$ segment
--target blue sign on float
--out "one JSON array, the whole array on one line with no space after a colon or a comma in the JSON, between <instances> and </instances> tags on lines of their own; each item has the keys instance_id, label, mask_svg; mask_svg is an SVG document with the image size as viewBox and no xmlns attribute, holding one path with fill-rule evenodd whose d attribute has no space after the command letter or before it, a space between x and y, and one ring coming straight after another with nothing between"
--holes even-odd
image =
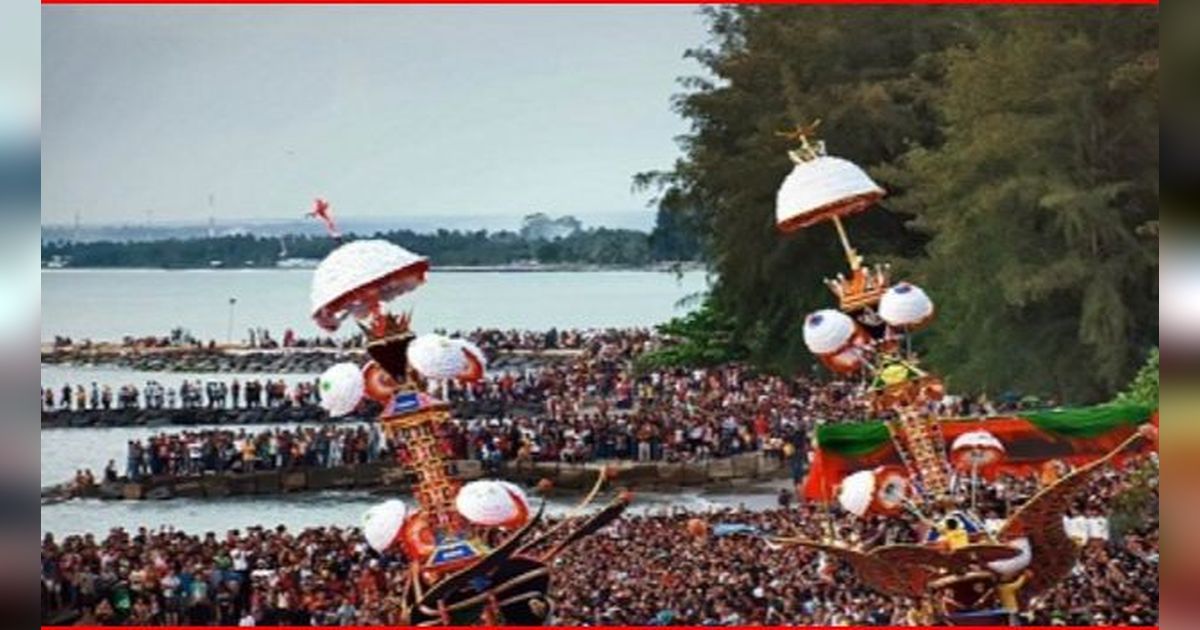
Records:
<instances>
[{"instance_id":1,"label":"blue sign on float","mask_svg":"<svg viewBox=\"0 0 1200 630\"><path fill-rule=\"evenodd\" d=\"M402 392L393 399L390 414L400 414L415 411L420 408L420 402L417 392Z\"/></svg>"},{"instance_id":2,"label":"blue sign on float","mask_svg":"<svg viewBox=\"0 0 1200 630\"><path fill-rule=\"evenodd\" d=\"M459 541L439 546L434 552L431 559L431 564L436 565L452 562L473 557L477 555L476 551L467 541Z\"/></svg>"}]
</instances>

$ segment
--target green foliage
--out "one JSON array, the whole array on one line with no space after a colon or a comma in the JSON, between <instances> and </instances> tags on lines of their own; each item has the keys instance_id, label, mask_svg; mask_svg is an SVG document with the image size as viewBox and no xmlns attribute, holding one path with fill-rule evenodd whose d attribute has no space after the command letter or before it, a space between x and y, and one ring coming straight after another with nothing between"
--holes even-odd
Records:
<instances>
[{"instance_id":1,"label":"green foliage","mask_svg":"<svg viewBox=\"0 0 1200 630\"><path fill-rule=\"evenodd\" d=\"M939 306L939 323L921 338L929 364L963 392L1016 390L1078 403L1101 400L1134 371L1139 355L1157 339L1155 243L1139 236L1138 228L1157 217L1157 11L1135 9L1007 9L739 6L707 9L713 43L690 53L712 76L688 79L675 107L693 126L681 143L686 155L668 172L642 174L636 183L663 188L659 209L683 214L698 230L717 279L712 303L731 319L735 336L762 366L793 370L812 362L801 341L803 315L833 302L821 281L845 267L832 226L822 224L786 237L774 228L774 194L791 165L776 131L817 118L830 153L863 164L890 193L882 206L846 221L854 243L873 262L884 260L927 288Z\"/></svg>"},{"instance_id":2,"label":"green foliage","mask_svg":"<svg viewBox=\"0 0 1200 630\"><path fill-rule=\"evenodd\" d=\"M1007 11L970 47L945 51L946 79L936 102L946 140L933 148L911 150L895 167L896 177L907 189L896 204L917 216L917 225L931 234L926 256L915 261L915 272L934 292L945 324L934 332L928 357L969 388L1007 388L1080 400L1102 400L1132 374L1143 351L1157 340L1157 242L1138 238L1137 229L1158 216L1157 18L1156 12L1041 12Z\"/></svg>"},{"instance_id":3,"label":"green foliage","mask_svg":"<svg viewBox=\"0 0 1200 630\"><path fill-rule=\"evenodd\" d=\"M1138 371L1134 378L1124 391L1118 394L1115 402L1138 404L1157 408L1159 401L1159 347L1154 347L1150 352L1144 364Z\"/></svg>"},{"instance_id":4,"label":"green foliage","mask_svg":"<svg viewBox=\"0 0 1200 630\"><path fill-rule=\"evenodd\" d=\"M618 266L640 266L663 260L678 260L671 251L671 257L659 257L652 252L650 239L645 232L623 229L596 228L588 230L574 230L570 234L551 239L523 237L512 232L458 231L439 230L433 233L418 233L406 230L374 234L370 237L385 239L430 257L435 265L499 265L531 261L548 264L572 264ZM82 243L61 241L44 243L42 249L43 260L50 260L56 256L66 259L72 267L136 267L187 268L208 267L213 260L225 267L259 267L276 265L281 250L279 238L242 235L205 238L126 242L105 241ZM337 242L324 236L289 236L285 239L289 257L320 259L335 247Z\"/></svg>"},{"instance_id":5,"label":"green foliage","mask_svg":"<svg viewBox=\"0 0 1200 630\"><path fill-rule=\"evenodd\" d=\"M669 172L640 174L635 183L663 188L659 209L680 214L700 231L708 259L717 273L713 304L732 319L737 339L749 347L757 363L784 370L812 362L800 336L804 315L831 300L820 279L838 273L845 265L832 225L823 225L786 238L774 228L774 192L792 165L785 153L791 146L775 132L820 117L822 135L837 155L853 156L860 164L879 164L895 159L913 143L932 143L938 136L928 101L935 68L923 61L928 54L966 38L958 16L973 14L969 11L937 9L744 6L705 9L714 41L709 47L688 52L714 77L685 79L689 92L677 98L676 109L691 122L693 131L682 140L686 156ZM905 228L902 216L880 210L851 219L856 245L872 254L893 256L918 252L923 239Z\"/></svg>"},{"instance_id":6,"label":"green foliage","mask_svg":"<svg viewBox=\"0 0 1200 630\"><path fill-rule=\"evenodd\" d=\"M635 368L640 371L669 367L690 368L704 367L744 360L748 354L747 349L736 341L731 321L714 308L710 299L706 297L700 307L683 316L675 318L657 327L667 343L664 348L639 355Z\"/></svg>"}]
</instances>

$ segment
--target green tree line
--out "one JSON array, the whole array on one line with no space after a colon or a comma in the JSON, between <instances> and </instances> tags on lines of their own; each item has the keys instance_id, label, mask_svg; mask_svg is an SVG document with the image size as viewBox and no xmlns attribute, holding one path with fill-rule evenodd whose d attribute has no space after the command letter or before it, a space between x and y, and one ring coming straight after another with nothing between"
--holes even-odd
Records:
<instances>
[{"instance_id":1,"label":"green tree line","mask_svg":"<svg viewBox=\"0 0 1200 630\"><path fill-rule=\"evenodd\" d=\"M677 228L659 225L652 234L635 230L595 228L553 239L528 239L509 231L463 231L441 230L429 234L403 230L378 233L364 237L384 239L429 257L434 265L461 266L501 265L524 262L613 266L637 266L664 261L695 260L699 253L695 239L671 234ZM48 242L42 248L43 261L62 259L71 267L123 267L190 268L209 267L214 261L223 267L275 267L284 248L290 258L321 259L338 244L326 236L287 236L282 238L237 235L216 237L146 241Z\"/></svg>"},{"instance_id":2,"label":"green tree line","mask_svg":"<svg viewBox=\"0 0 1200 630\"><path fill-rule=\"evenodd\" d=\"M685 79L674 106L692 127L680 142L684 155L669 170L639 175L636 183L659 190L659 210L694 228L717 279L709 305L758 365L781 371L805 370L814 362L801 341L804 314L835 303L821 281L845 268L833 226L826 223L786 236L774 227L774 193L791 167L788 142L775 132L818 118L830 153L863 165L890 193L878 207L845 222L855 244L870 262L890 261L898 274L925 286L938 305L939 320L916 340L928 367L944 374L955 391L1020 391L1077 403L1108 399L1138 368L1157 339L1157 239L1151 227L1158 217L1158 13L1155 7L1072 8L852 7L735 6L704 9L711 36L708 44L688 52L707 72Z\"/></svg>"}]
</instances>

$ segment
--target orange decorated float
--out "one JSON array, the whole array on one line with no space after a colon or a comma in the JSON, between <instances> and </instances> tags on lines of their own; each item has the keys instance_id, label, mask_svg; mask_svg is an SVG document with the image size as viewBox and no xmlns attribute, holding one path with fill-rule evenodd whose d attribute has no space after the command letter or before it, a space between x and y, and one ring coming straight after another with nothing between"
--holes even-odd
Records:
<instances>
[{"instance_id":1,"label":"orange decorated float","mask_svg":"<svg viewBox=\"0 0 1200 630\"><path fill-rule=\"evenodd\" d=\"M826 155L824 143L811 139L815 124L782 134L800 144L788 154L795 165L778 190L776 210L777 227L786 234L827 222L833 223L849 264L849 273L825 280L839 306L810 314L803 325L804 343L833 374L860 380L878 421L820 426L816 433L816 449L803 489L808 499L833 502L855 517L907 515L921 523L922 539L911 544L891 544L869 548L832 538L822 540L778 538L774 541L812 548L846 563L866 586L884 594L909 598L939 613L940 621L953 624L997 624L1010 622L1015 611L1000 601L1026 603L1067 576L1078 552L1064 530L1063 514L1072 498L1102 466L1134 452L1155 449L1154 432L1137 428L1157 416L1150 409L1128 406L1034 412L1007 418L957 420L936 415L946 391L939 377L924 371L911 347L911 336L934 321L935 303L923 289L909 282L892 283L888 265L866 266L849 241L842 219L866 210L884 197L884 190L854 163ZM977 487L1002 471L1037 473L1049 460L1077 465L1076 470L1055 479L1009 517L997 533L987 532L974 508Z\"/></svg>"},{"instance_id":2,"label":"orange decorated float","mask_svg":"<svg viewBox=\"0 0 1200 630\"><path fill-rule=\"evenodd\" d=\"M594 488L576 511L554 527L538 534L543 506L533 507L522 488L501 480L478 480L462 485L452 475L441 438L442 426L451 420L451 405L430 394L451 381L470 382L484 377L486 360L479 348L467 341L434 334L413 334L408 315L394 316L384 311L384 303L418 288L425 280L429 261L389 242L374 239L343 243L323 260L314 273L311 295L313 320L330 331L347 318L355 319L365 335L369 361L363 368L350 363L333 366L318 379L322 404L334 417L352 412L365 397L383 406L378 421L390 441L397 445L403 463L413 477L414 509L396 498L371 508L363 516L363 529L370 546L378 553L401 554L411 567L399 597L401 604L394 621L404 625L540 625L550 620L553 608L548 594L551 575L550 561L574 542L619 517L630 499L623 493L598 512L585 517L576 516L597 496L607 476L600 472Z\"/></svg>"}]
</instances>

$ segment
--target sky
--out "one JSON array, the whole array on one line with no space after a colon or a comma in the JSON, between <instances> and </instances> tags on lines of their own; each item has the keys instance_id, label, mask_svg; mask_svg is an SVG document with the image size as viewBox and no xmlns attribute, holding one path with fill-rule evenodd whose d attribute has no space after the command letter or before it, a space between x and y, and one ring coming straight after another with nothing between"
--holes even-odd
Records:
<instances>
[{"instance_id":1,"label":"sky","mask_svg":"<svg viewBox=\"0 0 1200 630\"><path fill-rule=\"evenodd\" d=\"M704 22L694 6L267 6L227 7L45 6L42 17L43 224L88 223L299 217L317 195L329 198L337 215L375 218L446 214L519 217L539 210L553 215L646 211L651 194L631 191L631 176L640 171L669 168L680 152L674 138L688 129L669 102L681 89L675 79L702 71L684 52L707 41Z\"/></svg>"}]
</instances>

